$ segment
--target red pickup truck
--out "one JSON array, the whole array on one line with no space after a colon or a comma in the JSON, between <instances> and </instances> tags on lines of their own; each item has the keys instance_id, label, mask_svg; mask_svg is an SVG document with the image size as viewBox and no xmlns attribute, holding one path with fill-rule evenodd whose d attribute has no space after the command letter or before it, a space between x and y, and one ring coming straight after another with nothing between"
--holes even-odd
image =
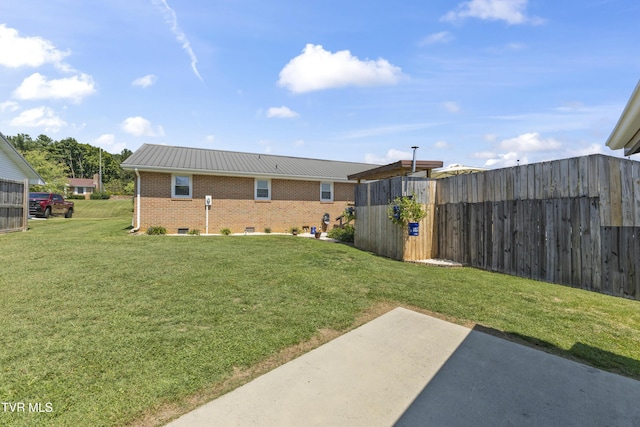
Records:
<instances>
[{"instance_id":1,"label":"red pickup truck","mask_svg":"<svg viewBox=\"0 0 640 427\"><path fill-rule=\"evenodd\" d=\"M60 194L37 192L29 193L29 215L31 216L47 218L52 215L64 215L65 218L71 218L74 210L74 203L65 200Z\"/></svg>"}]
</instances>

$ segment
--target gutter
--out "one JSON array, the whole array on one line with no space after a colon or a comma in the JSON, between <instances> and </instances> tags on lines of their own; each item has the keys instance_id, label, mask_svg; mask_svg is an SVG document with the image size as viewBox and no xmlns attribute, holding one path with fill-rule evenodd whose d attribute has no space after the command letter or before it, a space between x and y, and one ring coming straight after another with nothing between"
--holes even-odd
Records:
<instances>
[{"instance_id":1,"label":"gutter","mask_svg":"<svg viewBox=\"0 0 640 427\"><path fill-rule=\"evenodd\" d=\"M141 180L138 168L133 168L136 175L136 227L131 230L130 229L130 233L134 233L140 230L140 219L141 215L140 211L141 203L141 197L140 199L141 192L140 188Z\"/></svg>"},{"instance_id":2,"label":"gutter","mask_svg":"<svg viewBox=\"0 0 640 427\"><path fill-rule=\"evenodd\" d=\"M626 148L625 155L635 154L632 152L627 153L632 150L637 142L637 138L639 127L637 120L640 116L640 81L636 86L614 129L605 144L612 150Z\"/></svg>"}]
</instances>

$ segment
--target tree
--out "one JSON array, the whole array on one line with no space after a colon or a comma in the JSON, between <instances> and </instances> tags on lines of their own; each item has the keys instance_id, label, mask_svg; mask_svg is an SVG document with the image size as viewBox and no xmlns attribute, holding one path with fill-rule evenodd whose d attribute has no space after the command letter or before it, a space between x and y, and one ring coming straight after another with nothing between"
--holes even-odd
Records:
<instances>
[{"instance_id":1,"label":"tree","mask_svg":"<svg viewBox=\"0 0 640 427\"><path fill-rule=\"evenodd\" d=\"M43 151L32 150L25 153L24 156L31 166L35 169L45 182L45 185L35 185L31 187L35 191L43 191L59 193L63 193L68 182L64 166L58 163L54 162L47 158L47 153Z\"/></svg>"},{"instance_id":2,"label":"tree","mask_svg":"<svg viewBox=\"0 0 640 427\"><path fill-rule=\"evenodd\" d=\"M7 139L19 152L24 153L32 149L34 144L32 138L27 134L19 134L15 136L6 136Z\"/></svg>"},{"instance_id":3,"label":"tree","mask_svg":"<svg viewBox=\"0 0 640 427\"><path fill-rule=\"evenodd\" d=\"M102 181L106 190L116 194L133 194L133 183L135 179L133 172L123 170L119 165L134 153L124 148L120 154L112 154L91 145L80 143L73 138L66 138L59 141L55 141L46 135L41 134L34 140L27 134L19 134L15 136L7 136L7 140L22 154L31 153L38 153L42 155L34 157L34 162L39 162L42 169L46 169L43 162L51 162L52 176L57 176L62 169L64 178L91 178L102 169ZM49 182L52 178L45 178ZM57 182L55 177L52 182Z\"/></svg>"}]
</instances>

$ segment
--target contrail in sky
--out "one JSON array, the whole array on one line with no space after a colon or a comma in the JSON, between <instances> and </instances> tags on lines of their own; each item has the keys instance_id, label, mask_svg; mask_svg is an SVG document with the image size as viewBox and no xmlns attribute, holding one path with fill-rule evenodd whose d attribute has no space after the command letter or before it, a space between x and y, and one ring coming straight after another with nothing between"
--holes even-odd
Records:
<instances>
[{"instance_id":1,"label":"contrail in sky","mask_svg":"<svg viewBox=\"0 0 640 427\"><path fill-rule=\"evenodd\" d=\"M202 81L203 80L196 66L198 60L190 45L190 43L186 36L179 27L177 21L177 17L173 9L168 4L166 0L153 0L153 3L161 7L166 21L170 26L172 31L176 37L177 41L181 43L183 48L189 56L191 60L191 67L196 76Z\"/></svg>"}]
</instances>

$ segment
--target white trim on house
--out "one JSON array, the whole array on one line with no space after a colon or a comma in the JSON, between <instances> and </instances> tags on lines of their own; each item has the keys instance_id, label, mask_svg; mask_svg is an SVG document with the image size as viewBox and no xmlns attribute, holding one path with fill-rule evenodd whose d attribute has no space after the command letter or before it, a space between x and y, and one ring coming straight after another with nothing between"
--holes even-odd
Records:
<instances>
[{"instance_id":1,"label":"white trim on house","mask_svg":"<svg viewBox=\"0 0 640 427\"><path fill-rule=\"evenodd\" d=\"M334 200L334 186L333 182L326 182L326 181L320 183L320 201L323 202L333 202ZM329 193L329 197L325 197L325 196L327 192ZM327 190L326 186L330 187Z\"/></svg>"},{"instance_id":2,"label":"white trim on house","mask_svg":"<svg viewBox=\"0 0 640 427\"><path fill-rule=\"evenodd\" d=\"M271 179L254 178L254 200L261 201L270 201L272 194L271 183ZM258 183L266 183L266 189L263 184L262 186ZM264 193L265 189L268 195L264 196Z\"/></svg>"},{"instance_id":3,"label":"white trim on house","mask_svg":"<svg viewBox=\"0 0 640 427\"><path fill-rule=\"evenodd\" d=\"M613 150L624 148L625 150L624 154L627 156L640 152L640 81L636 86L615 127L608 139L606 145Z\"/></svg>"},{"instance_id":4,"label":"white trim on house","mask_svg":"<svg viewBox=\"0 0 640 427\"><path fill-rule=\"evenodd\" d=\"M188 174L182 174L176 173L171 175L171 198L192 198L193 190L193 182L192 175ZM187 187L187 194L184 193L184 188ZM188 182L184 183L184 178L186 178ZM179 187L180 191L176 191Z\"/></svg>"},{"instance_id":5,"label":"white trim on house","mask_svg":"<svg viewBox=\"0 0 640 427\"><path fill-rule=\"evenodd\" d=\"M21 181L24 179L28 179L29 184L37 184L41 185L46 184L44 180L26 160L0 132L0 178Z\"/></svg>"}]
</instances>

